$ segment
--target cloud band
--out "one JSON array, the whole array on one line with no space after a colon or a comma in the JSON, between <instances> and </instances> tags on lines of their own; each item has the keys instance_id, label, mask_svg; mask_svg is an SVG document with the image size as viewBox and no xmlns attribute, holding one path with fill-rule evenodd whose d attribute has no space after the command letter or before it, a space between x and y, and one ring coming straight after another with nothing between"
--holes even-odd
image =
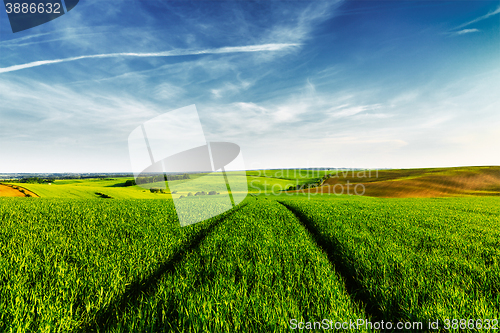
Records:
<instances>
[{"instance_id":1,"label":"cloud band","mask_svg":"<svg viewBox=\"0 0 500 333\"><path fill-rule=\"evenodd\" d=\"M160 57L183 56L191 55L212 54L238 53L249 52L277 51L301 45L299 44L284 44L267 44L243 46L223 47L222 48L198 50L176 50L159 52L143 53L115 53L91 55L87 55L60 59L36 61L24 64L10 66L4 68L0 68L0 73L4 73L35 67L52 64L91 58L102 58L125 57Z\"/></svg>"}]
</instances>

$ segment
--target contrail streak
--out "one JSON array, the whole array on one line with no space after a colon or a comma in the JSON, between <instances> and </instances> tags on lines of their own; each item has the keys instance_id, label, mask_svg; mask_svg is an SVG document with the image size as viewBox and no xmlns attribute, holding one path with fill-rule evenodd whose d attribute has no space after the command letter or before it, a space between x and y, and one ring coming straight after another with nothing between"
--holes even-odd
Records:
<instances>
[{"instance_id":1,"label":"contrail streak","mask_svg":"<svg viewBox=\"0 0 500 333\"><path fill-rule=\"evenodd\" d=\"M19 65L15 65L3 68L0 68L0 73L10 72L23 69L58 63L74 61L83 59L94 58L132 57L165 57L190 55L211 54L237 53L246 52L278 51L284 49L301 45L299 44L267 44L244 46L225 47L213 49L197 50L176 50L159 52L143 53L115 53L91 55L87 55L60 59L37 61Z\"/></svg>"}]
</instances>

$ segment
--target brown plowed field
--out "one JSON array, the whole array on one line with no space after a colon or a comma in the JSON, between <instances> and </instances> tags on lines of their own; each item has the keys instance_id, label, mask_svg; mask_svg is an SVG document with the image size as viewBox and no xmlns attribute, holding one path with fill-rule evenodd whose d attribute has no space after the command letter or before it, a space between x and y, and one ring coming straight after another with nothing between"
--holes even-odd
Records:
<instances>
[{"instance_id":1,"label":"brown plowed field","mask_svg":"<svg viewBox=\"0 0 500 333\"><path fill-rule=\"evenodd\" d=\"M16 186L19 189L15 189L9 186L3 185L0 184L0 197L26 197L25 193L29 194L33 197L38 197L36 194L26 189ZM24 193L21 192L20 189L22 189L26 192Z\"/></svg>"},{"instance_id":2,"label":"brown plowed field","mask_svg":"<svg viewBox=\"0 0 500 333\"><path fill-rule=\"evenodd\" d=\"M340 171L335 175L339 177L333 177L327 180L324 185L318 188L318 192L327 193L340 193L343 188L345 195L349 184L350 193L354 193L355 186L360 183L356 189L359 194L365 189L364 196L383 197L434 197L461 196L500 195L500 166L490 167L470 167L427 169L411 169L389 170L372 171L370 178L368 171L357 171L346 173ZM310 192L315 193L317 189L313 188Z\"/></svg>"}]
</instances>

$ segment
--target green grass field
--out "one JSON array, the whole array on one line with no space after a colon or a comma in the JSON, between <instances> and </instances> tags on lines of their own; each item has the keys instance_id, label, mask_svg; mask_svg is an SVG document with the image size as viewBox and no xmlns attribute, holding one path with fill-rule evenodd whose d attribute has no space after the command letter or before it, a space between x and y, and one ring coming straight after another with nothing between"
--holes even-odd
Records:
<instances>
[{"instance_id":1,"label":"green grass field","mask_svg":"<svg viewBox=\"0 0 500 333\"><path fill-rule=\"evenodd\" d=\"M228 193L225 184L220 184L220 174L196 174L191 176L191 180L179 180L169 181L167 184L173 187L183 183L182 190L172 195L167 185L166 193L151 193L148 188L165 188L166 182L160 182L131 186L124 186L125 182L134 178L89 179L57 180L50 185L46 184L10 183L27 189L35 193L40 197L45 198L71 198L98 199L101 197L95 193L103 193L115 199L166 199L177 198L182 195L186 196L190 192L194 193L208 189L217 191L221 193ZM253 181L252 185L262 190L266 189L265 179L258 178ZM267 180L272 184L279 183L283 183L286 181L279 179ZM243 180L244 174L241 172L231 172ZM202 178L202 182L191 182L193 181ZM249 188L249 191L255 191L255 189Z\"/></svg>"},{"instance_id":2,"label":"green grass field","mask_svg":"<svg viewBox=\"0 0 500 333\"><path fill-rule=\"evenodd\" d=\"M417 318L424 321L439 319L442 323L446 318L500 318L500 198L381 199L353 198L332 201L321 196L307 201L294 199L280 200L308 227L347 275L352 277L368 304L373 308L369 311L383 318L391 318L408 321Z\"/></svg>"},{"instance_id":3,"label":"green grass field","mask_svg":"<svg viewBox=\"0 0 500 333\"><path fill-rule=\"evenodd\" d=\"M435 168L419 169L373 170L305 170L300 169L278 170L257 170L242 172L228 172L243 182L246 173L249 194L263 194L267 193L278 194L291 186L295 186L313 182L328 174L333 175L322 186L312 191L337 193L335 186L344 186L348 183L354 185L363 184L364 196L385 197L435 197L458 196L500 196L500 167L495 166L491 167L480 167ZM171 193L167 186L165 194L151 193L148 189L152 187L165 187L165 182L152 183L139 186L124 186L125 182L131 178L58 180L51 184L38 184L14 183L14 185L23 187L45 198L75 198L96 199L101 197L95 193L102 193L116 199L162 199L176 198L208 189L227 194L226 186L220 182L220 173L212 174L192 174L190 180L178 180L167 182L173 188L182 188L176 193Z\"/></svg>"},{"instance_id":4,"label":"green grass field","mask_svg":"<svg viewBox=\"0 0 500 333\"><path fill-rule=\"evenodd\" d=\"M303 177L292 179L273 174L272 169L267 175L249 172L249 195L239 206L209 220L186 227L180 226L169 194L154 194L138 186L123 187L124 179L74 180L56 181L53 185L23 184L42 198L0 198L0 332L285 332L301 328L335 331L335 325L357 320L364 324L344 331L379 331L378 326L370 327L365 321L391 323L410 322L425 329L430 321L439 321L439 331L473 332L478 322L489 331L499 328L500 302L500 196L429 198L380 198L326 194L279 193L276 189L290 182L306 182L316 179ZM108 194L115 199L101 199L95 192Z\"/></svg>"},{"instance_id":5,"label":"green grass field","mask_svg":"<svg viewBox=\"0 0 500 333\"><path fill-rule=\"evenodd\" d=\"M95 193L103 193L117 199L125 199L129 198L142 199L157 199L160 197L170 198L170 194L154 194L144 188L137 186L131 186L127 187L123 186L126 180L132 178L115 178L111 179L89 179L57 180L50 185L46 184L25 184L27 183L15 184L25 188L35 193L42 198L71 198L96 199L100 197Z\"/></svg>"}]
</instances>

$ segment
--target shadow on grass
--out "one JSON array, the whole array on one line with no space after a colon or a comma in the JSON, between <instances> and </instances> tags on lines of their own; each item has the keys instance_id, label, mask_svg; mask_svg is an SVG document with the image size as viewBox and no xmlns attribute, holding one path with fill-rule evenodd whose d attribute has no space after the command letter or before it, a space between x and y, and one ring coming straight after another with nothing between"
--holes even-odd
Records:
<instances>
[{"instance_id":1,"label":"shadow on grass","mask_svg":"<svg viewBox=\"0 0 500 333\"><path fill-rule=\"evenodd\" d=\"M352 267L341 254L342 250L339 244L330 240L323 236L321 234L317 228L312 224L304 214L292 207L282 202L277 201L282 205L295 215L295 216L311 235L317 246L323 250L327 255L330 262L337 273L341 276L344 281L347 293L350 295L351 299L357 303L365 313L373 321L389 320L386 315L384 319L384 314L373 297L369 293L359 282L354 276L355 271Z\"/></svg>"},{"instance_id":2,"label":"shadow on grass","mask_svg":"<svg viewBox=\"0 0 500 333\"><path fill-rule=\"evenodd\" d=\"M247 204L243 204L218 216L212 223L198 233L192 240L188 242L168 260L162 263L146 278L134 281L128 286L123 294L112 302L104 309L98 311L96 315L96 319L83 325L78 331L81 332L106 332L119 323L117 318L129 308L136 306L140 299L142 294L147 294L151 295L155 294L158 288L158 284L162 276L173 273L177 264L179 264L186 254L196 249L201 243L222 221L236 212ZM168 308L173 315L176 312L173 304L169 304Z\"/></svg>"},{"instance_id":3,"label":"shadow on grass","mask_svg":"<svg viewBox=\"0 0 500 333\"><path fill-rule=\"evenodd\" d=\"M104 186L107 187L131 187L129 186L128 186L124 183L118 183L116 184Z\"/></svg>"}]
</instances>

